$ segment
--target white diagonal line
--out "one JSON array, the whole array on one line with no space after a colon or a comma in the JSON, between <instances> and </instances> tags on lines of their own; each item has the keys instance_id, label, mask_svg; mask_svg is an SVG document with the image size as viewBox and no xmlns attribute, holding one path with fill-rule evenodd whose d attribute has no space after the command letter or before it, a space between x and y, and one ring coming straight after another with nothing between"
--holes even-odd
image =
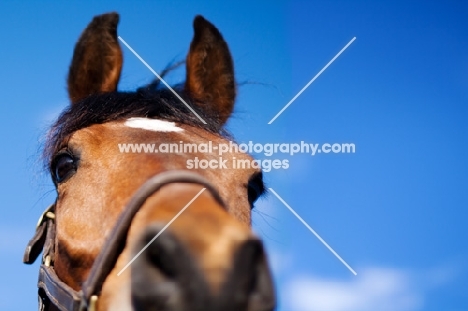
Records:
<instances>
[{"instance_id":1,"label":"white diagonal line","mask_svg":"<svg viewBox=\"0 0 468 311\"><path fill-rule=\"evenodd\" d=\"M357 274L337 253L321 238L319 234L318 234L304 221L302 217L295 212L275 191L271 188L268 189L288 208L302 223L305 226L333 253L354 275L358 275Z\"/></svg>"},{"instance_id":2,"label":"white diagonal line","mask_svg":"<svg viewBox=\"0 0 468 311\"><path fill-rule=\"evenodd\" d=\"M131 48L131 46L126 43L122 37L118 36L118 38L135 56L162 82L168 89L172 91L175 96L194 114L198 117L198 118L203 124L207 124L196 112L192 107L183 100L177 92L175 92L171 86L165 82L165 80L156 72L143 60L138 53Z\"/></svg>"},{"instance_id":3,"label":"white diagonal line","mask_svg":"<svg viewBox=\"0 0 468 311\"><path fill-rule=\"evenodd\" d=\"M131 260L127 265L118 272L117 276L119 276L137 259L150 245L152 243L177 219L195 200L199 196L200 196L203 191L207 189L206 188L202 188L197 194L190 202L188 202L186 206L174 216L168 224L164 226L162 230L144 246Z\"/></svg>"},{"instance_id":4,"label":"white diagonal line","mask_svg":"<svg viewBox=\"0 0 468 311\"><path fill-rule=\"evenodd\" d=\"M291 99L274 117L268 122L268 124L272 124L275 120L277 118L299 97L323 72L345 51L353 42L356 38L357 37L353 37L350 42L337 53L320 71Z\"/></svg>"}]
</instances>

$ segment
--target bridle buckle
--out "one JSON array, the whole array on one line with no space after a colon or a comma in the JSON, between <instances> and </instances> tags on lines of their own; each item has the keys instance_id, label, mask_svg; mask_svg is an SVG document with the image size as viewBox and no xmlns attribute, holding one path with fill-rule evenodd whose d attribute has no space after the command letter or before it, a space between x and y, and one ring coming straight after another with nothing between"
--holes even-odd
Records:
<instances>
[{"instance_id":1,"label":"bridle buckle","mask_svg":"<svg viewBox=\"0 0 468 311\"><path fill-rule=\"evenodd\" d=\"M81 302L80 304L79 311L97 311L97 307L98 297L97 295L92 295L89 299L89 304L83 296Z\"/></svg>"},{"instance_id":2,"label":"bridle buckle","mask_svg":"<svg viewBox=\"0 0 468 311\"><path fill-rule=\"evenodd\" d=\"M41 214L36 225L36 230L40 227L45 220L47 218L51 219L55 219L55 215L52 211L55 206L56 205L52 204Z\"/></svg>"}]
</instances>

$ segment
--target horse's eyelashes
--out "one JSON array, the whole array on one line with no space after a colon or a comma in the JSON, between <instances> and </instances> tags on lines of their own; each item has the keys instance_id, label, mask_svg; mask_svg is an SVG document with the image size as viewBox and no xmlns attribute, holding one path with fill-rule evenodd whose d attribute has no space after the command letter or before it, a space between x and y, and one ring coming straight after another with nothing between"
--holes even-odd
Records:
<instances>
[{"instance_id":1,"label":"horse's eyelashes","mask_svg":"<svg viewBox=\"0 0 468 311\"><path fill-rule=\"evenodd\" d=\"M71 154L67 152L63 152L58 154L53 161L51 168L51 173L53 178L56 183L60 183L66 181L70 177L76 172L76 160Z\"/></svg>"}]
</instances>

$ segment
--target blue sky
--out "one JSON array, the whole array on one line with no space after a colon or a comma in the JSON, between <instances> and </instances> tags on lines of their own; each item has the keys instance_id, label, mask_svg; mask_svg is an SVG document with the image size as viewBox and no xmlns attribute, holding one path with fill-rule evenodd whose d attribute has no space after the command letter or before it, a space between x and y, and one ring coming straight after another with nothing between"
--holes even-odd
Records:
<instances>
[{"instance_id":1,"label":"blue sky","mask_svg":"<svg viewBox=\"0 0 468 311\"><path fill-rule=\"evenodd\" d=\"M35 310L37 265L31 267L21 264L22 253L40 213L54 198L53 189L38 160L41 137L56 114L67 105L65 78L74 44L82 30L94 15L114 10L121 14L119 33L157 72L172 60L185 57L192 34L191 22L195 14L202 14L221 30L233 53L238 82L252 82L241 87L235 114L228 126L239 140L269 143L355 143L355 154L297 155L289 157L290 169L265 173L266 182L318 232L358 274L354 275L341 263L271 194L259 202L254 217L254 228L265 240L276 278L280 311L337 310L468 310L468 199L467 195L468 81L468 4L463 1L248 1L220 3L215 1L102 2L98 3L8 2L0 3L0 38L2 45L0 61L2 93L0 121L3 215L0 219L0 310ZM124 66L120 89L130 90L150 81L154 76L124 47ZM266 123L353 37L358 38L272 125ZM183 71L168 78L173 84L183 78Z\"/></svg>"}]
</instances>

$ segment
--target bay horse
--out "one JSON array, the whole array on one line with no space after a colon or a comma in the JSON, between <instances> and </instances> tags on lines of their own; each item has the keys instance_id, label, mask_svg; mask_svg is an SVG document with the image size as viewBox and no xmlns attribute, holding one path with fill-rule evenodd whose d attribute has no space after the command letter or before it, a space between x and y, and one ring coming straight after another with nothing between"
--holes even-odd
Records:
<instances>
[{"instance_id":1,"label":"bay horse","mask_svg":"<svg viewBox=\"0 0 468 311\"><path fill-rule=\"evenodd\" d=\"M233 158L251 161L251 156L234 148L221 157L215 152L199 152L195 154L144 152L122 152L117 146L126 143L220 144L230 142L230 136L223 127L233 110L236 90L232 57L226 43L217 28L201 16L194 18L194 34L186 61L186 81L170 89L153 82L133 92L117 91L123 59L117 36L118 13L109 13L95 17L83 32L75 47L67 81L70 103L50 129L44 148L44 158L57 192L56 201L41 216L34 236L29 243L23 260L30 265L43 252L39 275L39 310L48 311L261 311L275 310L276 302L273 282L262 243L250 229L251 211L255 200L265 192L261 170L254 167L235 169L228 164ZM186 162L193 156L207 160L229 160L226 168L188 168Z\"/></svg>"}]
</instances>

